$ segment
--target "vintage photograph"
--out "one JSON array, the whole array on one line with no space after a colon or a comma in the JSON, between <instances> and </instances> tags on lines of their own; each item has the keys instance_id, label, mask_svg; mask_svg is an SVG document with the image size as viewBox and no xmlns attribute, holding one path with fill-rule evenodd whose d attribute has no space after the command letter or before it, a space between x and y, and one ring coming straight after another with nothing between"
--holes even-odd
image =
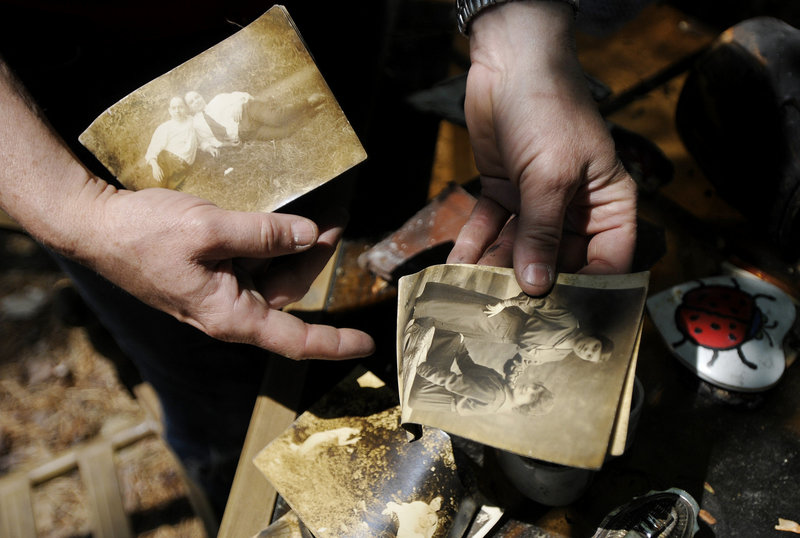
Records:
<instances>
[{"instance_id":1,"label":"vintage photograph","mask_svg":"<svg viewBox=\"0 0 800 538\"><path fill-rule=\"evenodd\" d=\"M374 375L359 368L354 374L340 383L335 389L297 419L293 425L258 454L254 462L308 529L318 538L344 536L369 538L383 536L422 536L433 538L448 536L465 492L458 475L450 437L439 429L426 429L420 441L410 442L406 433L400 426L400 411L396 393Z\"/></svg>"},{"instance_id":2,"label":"vintage photograph","mask_svg":"<svg viewBox=\"0 0 800 538\"><path fill-rule=\"evenodd\" d=\"M261 17L226 40L154 80L117 102L87 128L79 139L127 188L135 190L151 187L171 188L202 197L224 208L248 211L272 211L343 173L366 158L363 147L314 62L285 8L276 5Z\"/></svg>"},{"instance_id":3,"label":"vintage photograph","mask_svg":"<svg viewBox=\"0 0 800 538\"><path fill-rule=\"evenodd\" d=\"M648 274L613 276L560 275L554 289L544 297L530 297L521 292L511 270L467 265L440 265L400 279L398 317L398 379L404 423L426 425L518 454L576 467L599 468L607 454L618 411L629 384L628 375L638 335L647 289Z\"/></svg>"}]
</instances>

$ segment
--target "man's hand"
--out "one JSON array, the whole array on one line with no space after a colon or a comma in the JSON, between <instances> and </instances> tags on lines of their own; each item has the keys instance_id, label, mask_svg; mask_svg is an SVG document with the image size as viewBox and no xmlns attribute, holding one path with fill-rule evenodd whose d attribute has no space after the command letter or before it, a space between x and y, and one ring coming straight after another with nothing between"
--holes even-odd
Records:
<instances>
[{"instance_id":1,"label":"man's hand","mask_svg":"<svg viewBox=\"0 0 800 538\"><path fill-rule=\"evenodd\" d=\"M89 265L118 285L147 303L221 340L252 344L291 358L343 359L370 355L374 346L372 339L361 331L309 324L279 309L303 296L334 251L344 224L342 214L319 226L304 217L283 214L243 213L223 210L204 200L179 192L162 189L147 189L135 192L111 190L96 198L103 206L99 227L107 241L91 244L86 259Z\"/></svg>"},{"instance_id":2,"label":"man's hand","mask_svg":"<svg viewBox=\"0 0 800 538\"><path fill-rule=\"evenodd\" d=\"M484 314L489 318L493 317L501 312L505 309L503 302L498 302L498 303L487 305L483 311Z\"/></svg>"},{"instance_id":3,"label":"man's hand","mask_svg":"<svg viewBox=\"0 0 800 538\"><path fill-rule=\"evenodd\" d=\"M0 206L32 235L45 245L98 271L103 276L145 302L220 339L256 345L294 359L314 358L341 359L369 356L375 347L372 338L360 331L308 324L279 309L302 296L325 265L342 233L342 217L318 225L306 218L290 215L225 211L206 201L184 193L163 189L120 191L92 175L43 120L36 106L0 59L0 151L5 160L0 172Z\"/></svg>"},{"instance_id":4,"label":"man's hand","mask_svg":"<svg viewBox=\"0 0 800 538\"><path fill-rule=\"evenodd\" d=\"M149 162L151 168L153 177L158 183L162 183L164 178L163 170L161 168L155 160Z\"/></svg>"},{"instance_id":5,"label":"man's hand","mask_svg":"<svg viewBox=\"0 0 800 538\"><path fill-rule=\"evenodd\" d=\"M556 270L591 273L620 273L630 270L634 250L636 218L635 185L616 157L614 145L590 95L574 50L571 8L564 3L538 0L512 2L489 8L477 16L471 26L470 45L472 62L468 76L465 111L477 167L481 174L482 193L447 262L513 266L520 285L528 295L543 295L553 286Z\"/></svg>"}]
</instances>

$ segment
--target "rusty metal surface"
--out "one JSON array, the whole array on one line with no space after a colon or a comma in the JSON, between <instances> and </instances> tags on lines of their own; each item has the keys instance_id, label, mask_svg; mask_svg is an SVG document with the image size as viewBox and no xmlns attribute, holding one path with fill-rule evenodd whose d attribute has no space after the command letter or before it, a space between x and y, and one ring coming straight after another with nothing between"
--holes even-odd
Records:
<instances>
[{"instance_id":1,"label":"rusty metal surface","mask_svg":"<svg viewBox=\"0 0 800 538\"><path fill-rule=\"evenodd\" d=\"M360 255L358 261L360 266L367 269L388 281L397 280L396 270L416 256L435 247L454 242L476 203L476 199L460 186L456 184L451 184L408 220L404 224L401 228Z\"/></svg>"}]
</instances>

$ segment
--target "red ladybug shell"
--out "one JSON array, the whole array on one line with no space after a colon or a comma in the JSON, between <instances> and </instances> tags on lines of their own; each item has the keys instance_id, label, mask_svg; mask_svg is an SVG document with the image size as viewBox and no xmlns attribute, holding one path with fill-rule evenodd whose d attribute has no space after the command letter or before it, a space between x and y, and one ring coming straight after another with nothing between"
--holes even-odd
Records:
<instances>
[{"instance_id":1,"label":"red ladybug shell","mask_svg":"<svg viewBox=\"0 0 800 538\"><path fill-rule=\"evenodd\" d=\"M752 337L755 318L761 317L753 297L738 288L718 285L700 287L689 291L684 295L682 303L676 311L676 323L682 332L699 346L719 350L725 350L737 347Z\"/></svg>"}]
</instances>

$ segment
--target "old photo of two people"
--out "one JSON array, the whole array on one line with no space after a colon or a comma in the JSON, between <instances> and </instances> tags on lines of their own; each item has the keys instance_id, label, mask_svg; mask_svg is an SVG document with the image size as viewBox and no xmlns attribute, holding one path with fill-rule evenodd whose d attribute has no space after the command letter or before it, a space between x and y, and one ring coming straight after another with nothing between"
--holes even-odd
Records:
<instances>
[{"instance_id":1,"label":"old photo of two people","mask_svg":"<svg viewBox=\"0 0 800 538\"><path fill-rule=\"evenodd\" d=\"M583 467L600 466L606 453L634 348L646 294L647 274L606 277L562 275L551 293L541 298L528 297L518 288L511 270L473 266L435 266L401 280L398 322L398 366L404 422L424 424L509 451L562 464Z\"/></svg>"},{"instance_id":2,"label":"old photo of two people","mask_svg":"<svg viewBox=\"0 0 800 538\"><path fill-rule=\"evenodd\" d=\"M134 190L155 187L174 189L203 198L225 209L245 211L274 211L334 178L365 159L366 153L284 7L277 6L232 36L130 93L93 121L79 139L125 187Z\"/></svg>"},{"instance_id":3,"label":"old photo of two people","mask_svg":"<svg viewBox=\"0 0 800 538\"><path fill-rule=\"evenodd\" d=\"M221 92L208 101L196 91L191 90L182 96L173 96L169 101L168 111L169 119L158 125L153 133L144 158L145 162L151 167L153 178L160 186L178 188L191 172L200 150L214 158L220 157L220 148L241 146L242 142L250 140L270 141L288 137L300 125L300 121L310 119L324 100L323 94L313 94L300 101L286 104L258 98L245 91Z\"/></svg>"}]
</instances>

